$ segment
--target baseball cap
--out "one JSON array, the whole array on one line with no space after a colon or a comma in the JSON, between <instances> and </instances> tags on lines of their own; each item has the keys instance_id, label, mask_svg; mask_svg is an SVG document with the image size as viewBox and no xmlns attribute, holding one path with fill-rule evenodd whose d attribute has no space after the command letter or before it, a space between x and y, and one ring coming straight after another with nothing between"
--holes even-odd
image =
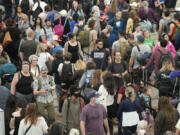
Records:
<instances>
[{"instance_id":1,"label":"baseball cap","mask_svg":"<svg viewBox=\"0 0 180 135\"><path fill-rule=\"evenodd\" d=\"M61 41L59 37L60 36L54 35L52 36L52 40L57 41Z\"/></svg>"},{"instance_id":2,"label":"baseball cap","mask_svg":"<svg viewBox=\"0 0 180 135\"><path fill-rule=\"evenodd\" d=\"M48 72L48 68L45 66L44 65L41 69L41 73L47 73Z\"/></svg>"},{"instance_id":3,"label":"baseball cap","mask_svg":"<svg viewBox=\"0 0 180 135\"><path fill-rule=\"evenodd\" d=\"M138 39L136 40L143 43L144 41L144 36L140 35L139 34L136 38Z\"/></svg>"},{"instance_id":4,"label":"baseball cap","mask_svg":"<svg viewBox=\"0 0 180 135\"><path fill-rule=\"evenodd\" d=\"M98 97L101 96L97 91L93 90L89 93L88 98Z\"/></svg>"}]
</instances>

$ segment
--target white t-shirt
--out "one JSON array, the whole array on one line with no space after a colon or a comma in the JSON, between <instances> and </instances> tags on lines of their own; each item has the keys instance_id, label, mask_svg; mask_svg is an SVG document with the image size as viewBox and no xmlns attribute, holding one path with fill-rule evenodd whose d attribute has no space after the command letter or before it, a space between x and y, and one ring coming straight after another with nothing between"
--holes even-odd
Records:
<instances>
[{"instance_id":1,"label":"white t-shirt","mask_svg":"<svg viewBox=\"0 0 180 135\"><path fill-rule=\"evenodd\" d=\"M45 10L45 6L48 4L43 1L40 1L40 6L42 9L44 13ZM33 7L32 10L35 11L38 6L38 2L36 2Z\"/></svg>"},{"instance_id":2,"label":"white t-shirt","mask_svg":"<svg viewBox=\"0 0 180 135\"><path fill-rule=\"evenodd\" d=\"M107 106L109 106L113 104L114 102L114 96L109 94L104 86L105 85L101 85L99 88L98 93L102 95L100 97L102 100L102 102L101 102L104 106L107 110Z\"/></svg>"},{"instance_id":3,"label":"white t-shirt","mask_svg":"<svg viewBox=\"0 0 180 135\"><path fill-rule=\"evenodd\" d=\"M42 135L47 132L48 128L47 124L44 118L43 117L39 117L36 125L32 125L28 132L27 131L26 135ZM24 135L26 131L30 125L30 124L28 121L26 125L25 123L25 120L23 120L25 119L21 120L18 132L18 135Z\"/></svg>"},{"instance_id":4,"label":"white t-shirt","mask_svg":"<svg viewBox=\"0 0 180 135\"><path fill-rule=\"evenodd\" d=\"M44 66L46 66L45 62L50 58L50 54L47 52L45 53L40 53L38 59L38 64L40 69Z\"/></svg>"},{"instance_id":5,"label":"white t-shirt","mask_svg":"<svg viewBox=\"0 0 180 135\"><path fill-rule=\"evenodd\" d=\"M30 7L34 5L34 1L33 0L29 0L29 5ZM19 0L19 5L21 5L22 0Z\"/></svg>"}]
</instances>

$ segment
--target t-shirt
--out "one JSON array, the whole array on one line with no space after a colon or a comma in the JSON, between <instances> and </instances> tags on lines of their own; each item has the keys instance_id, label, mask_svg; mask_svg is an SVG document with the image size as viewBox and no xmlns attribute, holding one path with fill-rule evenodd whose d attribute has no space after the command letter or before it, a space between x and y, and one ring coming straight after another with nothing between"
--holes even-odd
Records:
<instances>
[{"instance_id":1,"label":"t-shirt","mask_svg":"<svg viewBox=\"0 0 180 135\"><path fill-rule=\"evenodd\" d=\"M144 54L145 52L149 52L150 54L151 50L152 49L148 48L150 47L144 44L141 44L140 46L139 44L140 52L138 51L137 46L133 47L131 54L132 57L134 57L134 60L133 69L139 68L140 66L139 61L138 63L137 58L139 54L139 53Z\"/></svg>"},{"instance_id":2,"label":"t-shirt","mask_svg":"<svg viewBox=\"0 0 180 135\"><path fill-rule=\"evenodd\" d=\"M45 10L45 6L47 5L44 1L40 1L40 6L42 9L44 13ZM33 7L32 10L35 11L38 6L38 2L36 2Z\"/></svg>"},{"instance_id":3,"label":"t-shirt","mask_svg":"<svg viewBox=\"0 0 180 135\"><path fill-rule=\"evenodd\" d=\"M148 38L150 39L144 41L144 44L148 45L151 49L152 50L155 44L154 40L152 38Z\"/></svg>"},{"instance_id":4,"label":"t-shirt","mask_svg":"<svg viewBox=\"0 0 180 135\"><path fill-rule=\"evenodd\" d=\"M41 29L40 36L46 36L47 41L51 41L50 42L52 41L52 37L54 33L53 32L53 31L52 27L46 28L46 27L43 29Z\"/></svg>"},{"instance_id":5,"label":"t-shirt","mask_svg":"<svg viewBox=\"0 0 180 135\"><path fill-rule=\"evenodd\" d=\"M47 123L46 122L44 118L43 117L39 117L36 125L32 125L28 132L27 131L26 135L44 135L44 133L46 133L48 129ZM25 123L25 119L23 119L20 123L19 129L18 131L18 135L24 135L26 130L27 130L30 125L30 124L29 120L26 125Z\"/></svg>"},{"instance_id":6,"label":"t-shirt","mask_svg":"<svg viewBox=\"0 0 180 135\"><path fill-rule=\"evenodd\" d=\"M29 56L36 53L37 44L38 43L33 40L25 40L24 42L23 40L20 50L20 52L23 52L23 58L24 56L23 60L28 61Z\"/></svg>"},{"instance_id":7,"label":"t-shirt","mask_svg":"<svg viewBox=\"0 0 180 135\"><path fill-rule=\"evenodd\" d=\"M54 57L57 50L61 50L63 53L63 49L61 45L57 46L53 49L53 55Z\"/></svg>"},{"instance_id":8,"label":"t-shirt","mask_svg":"<svg viewBox=\"0 0 180 135\"><path fill-rule=\"evenodd\" d=\"M80 121L84 121L85 123L85 129L86 133L89 132L91 132L95 134L96 135L106 135L104 128L103 122L106 117L107 117L106 112L106 111L103 105L99 104L98 104L95 106L93 106L89 104L87 104L83 109L83 110L80 117Z\"/></svg>"},{"instance_id":9,"label":"t-shirt","mask_svg":"<svg viewBox=\"0 0 180 135\"><path fill-rule=\"evenodd\" d=\"M103 49L100 50L96 50L92 51L91 56L91 57L94 61L96 65L96 69L101 69L102 67L102 71L103 69L104 71L107 66L108 58L110 54L108 54L110 53ZM105 55L107 56L104 56Z\"/></svg>"},{"instance_id":10,"label":"t-shirt","mask_svg":"<svg viewBox=\"0 0 180 135\"><path fill-rule=\"evenodd\" d=\"M45 62L49 59L50 55L50 54L46 52L47 53L40 53L38 59L38 64L40 69L44 66L46 66Z\"/></svg>"}]
</instances>

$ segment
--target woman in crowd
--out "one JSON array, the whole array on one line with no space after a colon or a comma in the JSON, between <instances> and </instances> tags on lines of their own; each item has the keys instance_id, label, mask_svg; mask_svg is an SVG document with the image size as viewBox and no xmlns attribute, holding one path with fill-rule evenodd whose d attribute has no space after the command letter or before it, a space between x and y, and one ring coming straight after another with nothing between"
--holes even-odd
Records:
<instances>
[{"instance_id":1,"label":"woman in crowd","mask_svg":"<svg viewBox=\"0 0 180 135\"><path fill-rule=\"evenodd\" d=\"M109 20L113 19L115 16L116 11L120 10L118 8L118 0L113 0L110 8L107 14L109 18Z\"/></svg>"},{"instance_id":2,"label":"woman in crowd","mask_svg":"<svg viewBox=\"0 0 180 135\"><path fill-rule=\"evenodd\" d=\"M51 128L49 132L49 135L64 135L64 128L62 127L64 127L63 123L59 122L54 122L56 123L53 123Z\"/></svg>"},{"instance_id":3,"label":"woman in crowd","mask_svg":"<svg viewBox=\"0 0 180 135\"><path fill-rule=\"evenodd\" d=\"M159 89L159 96L165 96L169 97L167 96L172 96L170 92L171 84L170 75L171 71L174 71L174 67L173 67L171 59L168 59L164 60L162 64L162 69L161 67L160 71L157 76L157 80L159 83L158 87Z\"/></svg>"},{"instance_id":4,"label":"woman in crowd","mask_svg":"<svg viewBox=\"0 0 180 135\"><path fill-rule=\"evenodd\" d=\"M20 121L24 118L25 114L25 109L27 104L26 100L17 99L16 111L12 113L13 118L12 116L10 123L10 127L13 132L13 135L18 135L18 132Z\"/></svg>"},{"instance_id":5,"label":"woman in crowd","mask_svg":"<svg viewBox=\"0 0 180 135\"><path fill-rule=\"evenodd\" d=\"M170 52L171 52L171 54L173 57L173 59L176 55L176 51L174 46L170 40L169 39L168 33L167 35L166 33L162 35L162 38L166 40L168 42L167 45L166 49ZM154 51L159 49L160 47L160 42L157 42L153 50Z\"/></svg>"},{"instance_id":6,"label":"woman in crowd","mask_svg":"<svg viewBox=\"0 0 180 135\"><path fill-rule=\"evenodd\" d=\"M103 83L99 88L98 93L102 95L100 97L102 101L101 103L103 104L107 111L107 114L108 118L112 119L113 118L115 117L116 111L116 106L112 104L114 104L115 87L115 83L114 78L111 72L109 72L105 74L103 78ZM111 129L111 134L113 134L113 125L109 120L110 131Z\"/></svg>"},{"instance_id":7,"label":"woman in crowd","mask_svg":"<svg viewBox=\"0 0 180 135\"><path fill-rule=\"evenodd\" d=\"M90 86L89 87L97 91L98 91L100 86L102 83L102 71L98 69L94 70L94 71L92 75L92 80L90 80L89 84Z\"/></svg>"},{"instance_id":8,"label":"woman in crowd","mask_svg":"<svg viewBox=\"0 0 180 135\"><path fill-rule=\"evenodd\" d=\"M78 16L83 16L84 18L84 14L82 8L81 10L78 4L78 1L73 1L72 6L72 7L68 12L68 19L72 20L73 19L73 15L76 14L80 15Z\"/></svg>"},{"instance_id":9,"label":"woman in crowd","mask_svg":"<svg viewBox=\"0 0 180 135\"><path fill-rule=\"evenodd\" d=\"M110 51L110 44L109 39L108 39L110 35L110 31L107 29L103 29L101 33L101 38L103 41L103 48L107 50L105 51Z\"/></svg>"},{"instance_id":10,"label":"woman in crowd","mask_svg":"<svg viewBox=\"0 0 180 135\"><path fill-rule=\"evenodd\" d=\"M72 58L71 61L72 63L76 63L77 60L82 59L83 59L83 54L81 48L80 42L77 41L76 36L73 32L72 34L69 34L69 42L68 40L65 44L64 51L65 54L68 52L72 54Z\"/></svg>"},{"instance_id":11,"label":"woman in crowd","mask_svg":"<svg viewBox=\"0 0 180 135\"><path fill-rule=\"evenodd\" d=\"M13 78L11 85L11 94L16 96L17 98L27 100L28 103L33 101L33 90L31 86L33 85L31 85L34 80L33 81L33 76L31 74L29 70L29 63L26 61L25 60L22 64L22 69L21 71L16 73Z\"/></svg>"},{"instance_id":12,"label":"woman in crowd","mask_svg":"<svg viewBox=\"0 0 180 135\"><path fill-rule=\"evenodd\" d=\"M137 97L136 96L134 89L131 87L127 87L125 91L126 99L121 102L118 108L117 115L117 116L119 119L119 126L118 131L119 135L122 135L122 130L123 128L123 133L126 134L131 134L136 133L136 131L137 125L139 121L139 117L138 113L142 112L141 111L141 108L140 103Z\"/></svg>"},{"instance_id":13,"label":"woman in crowd","mask_svg":"<svg viewBox=\"0 0 180 135\"><path fill-rule=\"evenodd\" d=\"M52 61L55 59L53 57L50 53L46 52L47 46L46 44L40 43L40 45L39 43L36 51L36 55L38 56L38 64L40 69L44 66L46 66L46 61L50 61L48 60Z\"/></svg>"},{"instance_id":14,"label":"woman in crowd","mask_svg":"<svg viewBox=\"0 0 180 135\"><path fill-rule=\"evenodd\" d=\"M31 69L29 69L35 79L36 78L38 77L40 73L40 69L37 63L38 61L38 56L34 55L32 55L29 57L30 67L29 68Z\"/></svg>"},{"instance_id":15,"label":"woman in crowd","mask_svg":"<svg viewBox=\"0 0 180 135\"><path fill-rule=\"evenodd\" d=\"M35 41L39 42L37 41L39 41L40 33L43 28L42 23L42 21L40 17L37 17L35 21L34 27L35 35Z\"/></svg>"},{"instance_id":16,"label":"woman in crowd","mask_svg":"<svg viewBox=\"0 0 180 135\"><path fill-rule=\"evenodd\" d=\"M171 131L175 132L175 128L177 120L178 120L177 117L177 112L175 108L173 106L169 101L168 97L161 96L163 97L160 97L158 105L158 111L157 115L155 119L155 127L154 125L155 131L155 135L165 135L163 134L167 131Z\"/></svg>"},{"instance_id":17,"label":"woman in crowd","mask_svg":"<svg viewBox=\"0 0 180 135\"><path fill-rule=\"evenodd\" d=\"M144 32L143 30L143 35L145 39L144 42L144 44L148 45L151 49L152 50L155 44L154 40L151 38L151 35L149 30L145 30Z\"/></svg>"},{"instance_id":18,"label":"woman in crowd","mask_svg":"<svg viewBox=\"0 0 180 135\"><path fill-rule=\"evenodd\" d=\"M79 81L81 78L86 69L86 63L82 60L77 60L75 65L76 71L73 76L72 82L73 81L75 85L78 85Z\"/></svg>"},{"instance_id":19,"label":"woman in crowd","mask_svg":"<svg viewBox=\"0 0 180 135\"><path fill-rule=\"evenodd\" d=\"M26 31L29 27L29 23L28 16L26 14L22 14L19 21L18 22L18 27L21 31L22 32L24 37L25 37L25 33Z\"/></svg>"},{"instance_id":20,"label":"woman in crowd","mask_svg":"<svg viewBox=\"0 0 180 135\"><path fill-rule=\"evenodd\" d=\"M34 134L43 135L48 132L48 127L44 118L43 117L38 115L38 109L36 104L35 103L31 103L27 105L26 110L25 117L20 123L19 129L18 131L18 135L26 135L24 134L30 135Z\"/></svg>"},{"instance_id":21,"label":"woman in crowd","mask_svg":"<svg viewBox=\"0 0 180 135\"><path fill-rule=\"evenodd\" d=\"M17 9L17 14L15 18L15 22L18 22L20 20L22 13L23 15L22 11L21 6L18 6Z\"/></svg>"},{"instance_id":22,"label":"woman in crowd","mask_svg":"<svg viewBox=\"0 0 180 135\"><path fill-rule=\"evenodd\" d=\"M4 109L5 119L5 135L9 135L10 129L10 121L12 117L12 113L15 112L16 108L16 97L14 95L10 95L12 96L9 96L6 102L5 111Z\"/></svg>"},{"instance_id":23,"label":"woman in crowd","mask_svg":"<svg viewBox=\"0 0 180 135\"><path fill-rule=\"evenodd\" d=\"M6 61L10 63L10 59L8 55L4 50L2 44L0 44L0 57L5 59Z\"/></svg>"}]
</instances>

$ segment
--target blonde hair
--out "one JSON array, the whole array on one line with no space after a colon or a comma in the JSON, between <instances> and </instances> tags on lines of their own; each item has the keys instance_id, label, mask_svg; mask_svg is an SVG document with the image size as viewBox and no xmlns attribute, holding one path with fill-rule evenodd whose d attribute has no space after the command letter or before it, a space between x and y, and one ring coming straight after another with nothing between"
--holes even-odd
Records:
<instances>
[{"instance_id":1,"label":"blonde hair","mask_svg":"<svg viewBox=\"0 0 180 135\"><path fill-rule=\"evenodd\" d=\"M86 63L85 62L81 60L77 60L76 63L76 70L85 70L86 68Z\"/></svg>"},{"instance_id":2,"label":"blonde hair","mask_svg":"<svg viewBox=\"0 0 180 135\"><path fill-rule=\"evenodd\" d=\"M149 6L148 8L149 5L147 1L143 1L142 5L144 8L146 14L148 14Z\"/></svg>"},{"instance_id":3,"label":"blonde hair","mask_svg":"<svg viewBox=\"0 0 180 135\"><path fill-rule=\"evenodd\" d=\"M35 32L30 28L29 28L26 30L26 34L28 38L33 38L35 34Z\"/></svg>"},{"instance_id":4,"label":"blonde hair","mask_svg":"<svg viewBox=\"0 0 180 135\"><path fill-rule=\"evenodd\" d=\"M38 57L41 52L45 52L45 51L47 47L45 46L47 45L43 43L39 43L37 47L36 54Z\"/></svg>"},{"instance_id":5,"label":"blonde hair","mask_svg":"<svg viewBox=\"0 0 180 135\"><path fill-rule=\"evenodd\" d=\"M135 98L136 98L134 90L132 87L128 87L125 89L125 93L126 97L128 97L132 103L133 101L134 103Z\"/></svg>"},{"instance_id":6,"label":"blonde hair","mask_svg":"<svg viewBox=\"0 0 180 135\"><path fill-rule=\"evenodd\" d=\"M26 14L22 13L20 17L26 22L28 21L28 16Z\"/></svg>"},{"instance_id":7,"label":"blonde hair","mask_svg":"<svg viewBox=\"0 0 180 135\"><path fill-rule=\"evenodd\" d=\"M95 86L102 81L101 80L102 71L98 69L96 71L95 69L92 75L92 81L91 79L90 84L91 86Z\"/></svg>"},{"instance_id":8,"label":"blonde hair","mask_svg":"<svg viewBox=\"0 0 180 135\"><path fill-rule=\"evenodd\" d=\"M160 70L160 72L163 72L167 70L171 71L175 70L172 64L172 63L171 59L167 59L162 62L162 66Z\"/></svg>"},{"instance_id":9,"label":"blonde hair","mask_svg":"<svg viewBox=\"0 0 180 135\"><path fill-rule=\"evenodd\" d=\"M117 11L118 7L118 0L113 0L113 1L110 8L110 13L115 13Z\"/></svg>"}]
</instances>

